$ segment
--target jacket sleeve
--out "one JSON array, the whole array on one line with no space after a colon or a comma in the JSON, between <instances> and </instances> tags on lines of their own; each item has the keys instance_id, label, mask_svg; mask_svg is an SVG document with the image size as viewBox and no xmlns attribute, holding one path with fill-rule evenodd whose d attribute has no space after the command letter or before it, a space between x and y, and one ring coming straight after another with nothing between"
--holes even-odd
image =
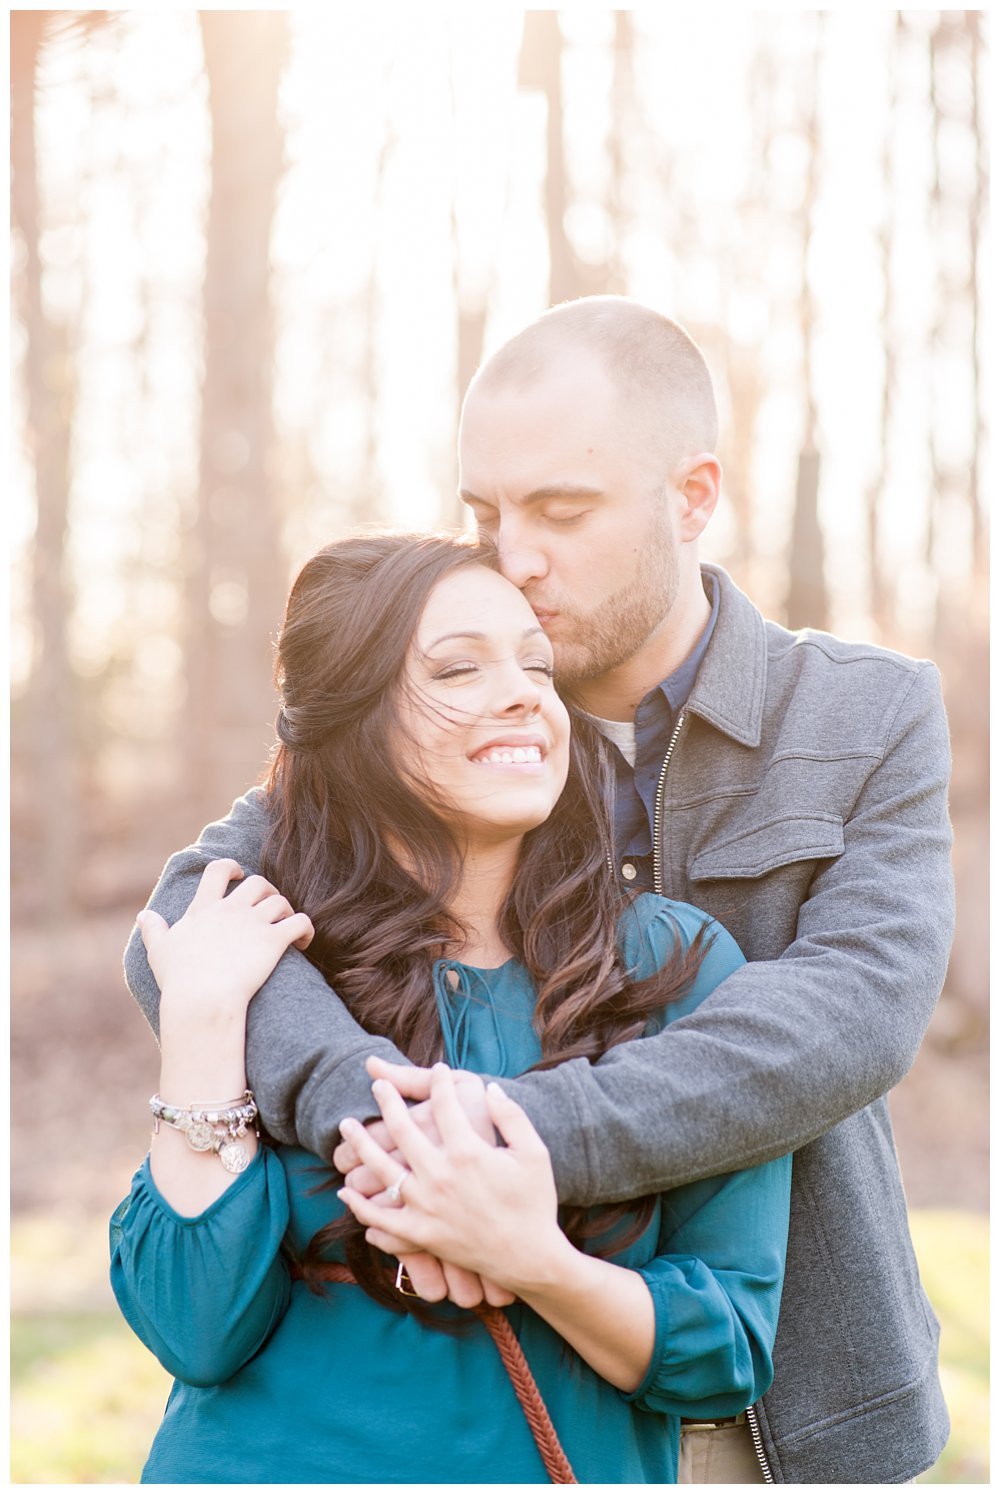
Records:
<instances>
[{"instance_id":1,"label":"jacket sleeve","mask_svg":"<svg viewBox=\"0 0 1000 1494\"><path fill-rule=\"evenodd\" d=\"M636 1391L627 1397L646 1410L699 1419L735 1415L760 1398L770 1386L773 1376L772 1353L777 1327L787 1243L791 1158L786 1157L749 1170L684 1186L663 1198L660 1254L638 1272L646 1281L654 1302L656 1327L654 1347L647 1373Z\"/></svg>"},{"instance_id":2,"label":"jacket sleeve","mask_svg":"<svg viewBox=\"0 0 1000 1494\"><path fill-rule=\"evenodd\" d=\"M786 1156L754 1168L690 1183L661 1196L657 1253L651 1261L631 1264L644 1277L653 1300L656 1326L653 1352L643 1382L627 1398L646 1410L701 1419L734 1415L762 1396L770 1385L787 1244L792 1159ZM623 929L623 951L640 979L661 967L678 942L684 948L704 929L710 941L692 988L663 1013L670 1025L685 1020L731 974L746 964L729 932L689 906L645 896L634 905Z\"/></svg>"},{"instance_id":3,"label":"jacket sleeve","mask_svg":"<svg viewBox=\"0 0 1000 1494\"><path fill-rule=\"evenodd\" d=\"M316 968L300 951L289 949L249 1006L247 1032L247 1074L268 1133L280 1141L301 1144L328 1161L337 1142L339 1122L350 1114L364 1121L378 1114L363 1061L372 1053L398 1063L407 1061L387 1039L369 1036L355 1021ZM227 818L206 826L197 843L173 855L167 863L148 904L171 924L180 918L192 900L205 865L212 859L227 857L236 860L248 874L257 873L268 822L263 792L253 790L235 802ZM158 1036L159 993L138 928L132 932L125 954L125 975L129 988Z\"/></svg>"},{"instance_id":4,"label":"jacket sleeve","mask_svg":"<svg viewBox=\"0 0 1000 1494\"><path fill-rule=\"evenodd\" d=\"M803 1146L887 1092L910 1068L943 984L953 929L954 904L947 799L950 753L937 671L927 664L917 671L887 734L886 745L844 824L844 852L818 870L799 914L796 938L778 960L751 963L733 972L701 1006L657 1036L612 1049L595 1066L581 1060L505 1083L510 1094L524 1107L550 1150L561 1200L581 1204L621 1200L761 1163Z\"/></svg>"},{"instance_id":5,"label":"jacket sleeve","mask_svg":"<svg viewBox=\"0 0 1000 1494\"><path fill-rule=\"evenodd\" d=\"M158 1191L151 1177L148 1158L135 1176L130 1196L118 1207L111 1221L111 1285L120 1307L131 1328L171 1375L191 1385L204 1386L224 1383L263 1346L287 1309L292 1285L279 1251L290 1213L282 1164L271 1149L262 1148L249 1166L210 1207L198 1216L186 1217L175 1212Z\"/></svg>"}]
</instances>

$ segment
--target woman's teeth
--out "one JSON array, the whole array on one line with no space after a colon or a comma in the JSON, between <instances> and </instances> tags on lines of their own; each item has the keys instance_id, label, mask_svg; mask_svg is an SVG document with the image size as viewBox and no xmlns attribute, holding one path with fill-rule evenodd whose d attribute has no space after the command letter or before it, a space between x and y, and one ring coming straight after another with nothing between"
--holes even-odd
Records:
<instances>
[{"instance_id":1,"label":"woman's teeth","mask_svg":"<svg viewBox=\"0 0 1000 1494\"><path fill-rule=\"evenodd\" d=\"M486 764L540 763L542 761L541 750L536 746L495 747L474 757L472 762Z\"/></svg>"}]
</instances>

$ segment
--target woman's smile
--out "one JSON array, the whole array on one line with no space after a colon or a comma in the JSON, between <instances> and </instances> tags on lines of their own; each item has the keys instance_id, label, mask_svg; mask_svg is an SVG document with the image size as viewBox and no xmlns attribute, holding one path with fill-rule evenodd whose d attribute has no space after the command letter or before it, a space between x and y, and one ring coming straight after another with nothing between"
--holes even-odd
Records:
<instances>
[{"instance_id":1,"label":"woman's smile","mask_svg":"<svg viewBox=\"0 0 1000 1494\"><path fill-rule=\"evenodd\" d=\"M548 750L547 744L537 738L524 739L506 738L501 741L494 741L481 748L471 757L471 761L478 765L497 767L531 768L542 765Z\"/></svg>"},{"instance_id":2,"label":"woman's smile","mask_svg":"<svg viewBox=\"0 0 1000 1494\"><path fill-rule=\"evenodd\" d=\"M446 574L429 595L410 651L400 712L402 756L412 787L447 821L460 830L466 843L520 835L547 820L563 789L568 771L569 716L552 683L552 647L522 594L495 571L473 563ZM477 771L474 779L460 768L463 760Z\"/></svg>"}]
</instances>

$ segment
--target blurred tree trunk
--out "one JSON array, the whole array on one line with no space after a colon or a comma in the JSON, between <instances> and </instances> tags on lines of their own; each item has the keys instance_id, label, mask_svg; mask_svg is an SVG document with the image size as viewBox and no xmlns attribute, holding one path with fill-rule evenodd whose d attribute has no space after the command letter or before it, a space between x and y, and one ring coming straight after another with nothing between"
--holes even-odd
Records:
<instances>
[{"instance_id":1,"label":"blurred tree trunk","mask_svg":"<svg viewBox=\"0 0 1000 1494\"><path fill-rule=\"evenodd\" d=\"M457 363L459 398L459 412L466 391L482 360L487 309L486 297L464 298L456 286L457 318Z\"/></svg>"},{"instance_id":2,"label":"blurred tree trunk","mask_svg":"<svg viewBox=\"0 0 1000 1494\"><path fill-rule=\"evenodd\" d=\"M720 447L725 475L725 490L733 514L734 532L732 548L726 562L741 585L748 585L748 568L754 556L752 475L757 436L756 429L764 392L759 359L756 351L739 346L732 337L722 338L717 355L724 369L730 409L729 427L725 432ZM729 326L728 318L723 317L722 327Z\"/></svg>"},{"instance_id":3,"label":"blurred tree trunk","mask_svg":"<svg viewBox=\"0 0 1000 1494\"><path fill-rule=\"evenodd\" d=\"M12 108L11 144L12 216L23 247L23 267L16 279L17 305L26 333L25 379L27 412L27 439L34 470L37 515L31 581L31 604L34 633L32 667L19 746L29 766L34 795L38 881L44 888L47 919L56 927L71 906L77 859L74 692L68 645L70 598L65 553L67 532L73 387L68 329L49 318L43 305L40 242L42 228L36 154L35 107L38 62L52 11L21 11L11 13L10 55Z\"/></svg>"},{"instance_id":4,"label":"blurred tree trunk","mask_svg":"<svg viewBox=\"0 0 1000 1494\"><path fill-rule=\"evenodd\" d=\"M774 60L765 37L759 38L755 45L750 66L750 120L751 146L746 186L737 206L739 230L723 260L721 336L717 343L717 357L725 372L730 415L721 434L720 453L725 474L725 489L733 514L735 534L726 562L741 585L754 591L753 564L758 552L753 531L754 509L753 469L757 440L757 424L765 393L765 380L757 337L739 338L733 334L733 303L741 298L760 302L764 295L758 267L765 262L775 229L774 215L768 206L774 201L773 158L776 81Z\"/></svg>"},{"instance_id":5,"label":"blurred tree trunk","mask_svg":"<svg viewBox=\"0 0 1000 1494\"><path fill-rule=\"evenodd\" d=\"M455 331L456 377L455 434L451 458L453 479L442 501L442 523L449 526L462 524L466 512L457 495L457 451L462 407L467 390L482 360L483 354L488 303L488 287L484 285L470 286L463 275L461 235L456 201L453 194L451 205L451 231L453 263L452 281L456 320Z\"/></svg>"},{"instance_id":6,"label":"blurred tree trunk","mask_svg":"<svg viewBox=\"0 0 1000 1494\"><path fill-rule=\"evenodd\" d=\"M286 580L273 471L272 377L274 356L269 256L272 221L282 165L282 136L277 115L278 84L288 47L287 12L199 12L208 83L212 136L212 184L208 216L204 297L205 360L202 394L199 491L189 578L188 625L189 706L184 729L192 767L191 796L199 815L221 813L235 794L258 776L273 732L272 640L279 624Z\"/></svg>"},{"instance_id":7,"label":"blurred tree trunk","mask_svg":"<svg viewBox=\"0 0 1000 1494\"><path fill-rule=\"evenodd\" d=\"M454 435L440 507L440 522L447 527L462 527L468 514L458 495L458 446L462 408L468 388L483 359L487 316L491 293L496 281L495 261L487 270L478 265L470 272L464 251L462 226L459 209L463 188L458 174L453 177L450 207L450 226L452 261L452 288L455 310L455 376ZM449 86L452 128L457 136L462 127L460 107L455 85L457 59L453 51L449 59Z\"/></svg>"},{"instance_id":8,"label":"blurred tree trunk","mask_svg":"<svg viewBox=\"0 0 1000 1494\"><path fill-rule=\"evenodd\" d=\"M979 458L983 424L979 360L980 304L979 281L979 238L985 210L986 192L979 90L980 41L978 16L972 13L941 12L928 37L928 82L931 122L931 167L930 218L937 254L931 339L931 405L928 433L931 487L925 558L930 571L940 577L943 547L953 552L956 540L963 542L965 576L979 591L986 577L983 513L979 493ZM955 443L942 412L947 390L968 371L971 378L970 419L964 450ZM953 586L939 586L934 621L936 643L944 643L955 626L955 616L967 613L969 598L958 599ZM959 148L966 154L967 171L956 170L954 163Z\"/></svg>"},{"instance_id":9,"label":"blurred tree trunk","mask_svg":"<svg viewBox=\"0 0 1000 1494\"><path fill-rule=\"evenodd\" d=\"M981 574L985 553L978 464L984 435L980 374L981 300L979 282L979 238L986 210L987 189L980 93L981 27L978 12L943 12L929 35L928 80L931 115L931 218L940 252L937 265L935 317L932 329L931 361L938 364L940 382L946 385L952 375L948 365L966 361L962 326L967 310L971 321L967 360L972 379L972 417L966 464L944 454L934 398L929 433L932 474L932 521L927 530L927 562L934 567L937 531L950 525L948 513L968 505L970 575ZM964 179L951 166L959 142L969 154L970 170ZM959 246L964 237L964 264Z\"/></svg>"},{"instance_id":10,"label":"blurred tree trunk","mask_svg":"<svg viewBox=\"0 0 1000 1494\"><path fill-rule=\"evenodd\" d=\"M985 581L987 570L987 547L984 541L983 511L981 503L980 464L986 441L985 416L981 384L980 340L982 325L982 310L979 280L979 237L983 231L989 197L984 124L981 103L980 72L983 55L980 11L971 10L964 12L964 23L968 29L969 45L970 107L975 157L975 178L973 196L968 217L969 249L969 284L971 304L971 351L973 386L974 441L969 499L971 504L973 565Z\"/></svg>"},{"instance_id":11,"label":"blurred tree trunk","mask_svg":"<svg viewBox=\"0 0 1000 1494\"><path fill-rule=\"evenodd\" d=\"M562 43L558 11L530 10L525 12L519 70L519 84L524 90L541 90L547 103L545 211L550 260L549 283L549 304L554 305L587 293L587 287L565 228L568 194L563 132L562 87L561 81Z\"/></svg>"},{"instance_id":12,"label":"blurred tree trunk","mask_svg":"<svg viewBox=\"0 0 1000 1494\"><path fill-rule=\"evenodd\" d=\"M454 445L457 450L462 404L470 383L482 360L484 344L487 310L486 294L477 295L464 292L459 282L457 225L453 212L452 225L456 258L455 291L456 321L456 362L457 396L455 423L456 439ZM466 511L457 498L449 495L442 502L443 515L442 522L447 525L461 525ZM457 484L452 484L453 493Z\"/></svg>"},{"instance_id":13,"label":"blurred tree trunk","mask_svg":"<svg viewBox=\"0 0 1000 1494\"><path fill-rule=\"evenodd\" d=\"M818 100L819 64L822 42L822 14L816 13L817 34L810 85L811 99L805 134L808 147L807 179L802 210L802 267L800 305L803 387L806 401L803 442L800 450L789 560L789 584L786 608L787 625L793 629L809 626L824 630L828 625L828 603L824 569L824 544L818 509L820 462L812 351L813 332L816 314L809 276L809 253L819 182L819 133Z\"/></svg>"},{"instance_id":14,"label":"blurred tree trunk","mask_svg":"<svg viewBox=\"0 0 1000 1494\"><path fill-rule=\"evenodd\" d=\"M346 514L347 526L351 527L373 522L381 517L383 505L382 484L378 460L379 376L379 322L380 266L379 247L382 231L382 214L387 170L395 143L391 129L387 123L376 161L373 194L373 232L368 274L363 297L363 343L360 376L365 405L364 451L362 457L362 476L359 488L350 498Z\"/></svg>"},{"instance_id":15,"label":"blurred tree trunk","mask_svg":"<svg viewBox=\"0 0 1000 1494\"><path fill-rule=\"evenodd\" d=\"M614 22L611 126L609 137L609 183L608 212L610 223L610 249L603 290L610 294L624 294L628 286L625 250L630 224L630 212L626 183L630 153L635 148L637 129L637 108L633 59L635 40L634 24L631 11L617 9L613 12Z\"/></svg>"},{"instance_id":16,"label":"blurred tree trunk","mask_svg":"<svg viewBox=\"0 0 1000 1494\"><path fill-rule=\"evenodd\" d=\"M929 572L937 575L936 556L938 529L947 477L943 465L938 437L936 402L935 375L940 362L946 324L946 311L941 267L938 263L929 341L931 390L930 411L927 426L928 455L931 473L925 546L925 562ZM931 162L932 170L929 212L932 233L936 243L940 243L943 220L941 165L941 138L942 114L937 85L937 65L941 44L942 21L938 21L928 36L928 84L931 120ZM940 597L938 593L933 626L936 632L940 622Z\"/></svg>"},{"instance_id":17,"label":"blurred tree trunk","mask_svg":"<svg viewBox=\"0 0 1000 1494\"><path fill-rule=\"evenodd\" d=\"M890 64L887 85L887 115L882 149L883 213L877 237L882 289L881 338L884 361L879 423L878 467L865 493L865 510L870 614L880 634L884 634L890 622L889 593L881 556L879 516L886 489L890 439L897 394L896 312L895 281L893 266L897 206L893 190L895 179L893 140L898 106L897 78L901 59L900 46L903 24L902 14L897 13L890 49Z\"/></svg>"}]
</instances>

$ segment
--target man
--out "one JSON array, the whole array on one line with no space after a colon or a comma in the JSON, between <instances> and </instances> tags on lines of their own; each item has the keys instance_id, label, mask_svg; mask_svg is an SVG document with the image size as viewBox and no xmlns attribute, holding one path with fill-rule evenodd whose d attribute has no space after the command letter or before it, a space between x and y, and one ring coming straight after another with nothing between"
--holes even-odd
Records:
<instances>
[{"instance_id":1,"label":"man","mask_svg":"<svg viewBox=\"0 0 1000 1494\"><path fill-rule=\"evenodd\" d=\"M582 1205L635 1197L795 1151L789 1250L773 1387L743 1423L684 1432L682 1482L905 1482L933 1463L948 1432L936 1367L937 1327L918 1281L884 1095L909 1069L942 985L952 929L947 733L934 666L818 633L791 634L764 619L719 568L698 565L698 540L716 505L721 481L711 380L700 352L678 325L626 299L590 298L554 309L509 342L482 367L467 395L461 433L461 492L481 528L497 540L503 572L524 591L554 645L559 679L616 746L618 872L630 888L651 888L708 910L731 930L750 961L696 1011L659 1037L614 1049L595 1066L581 1061L505 1083L549 1146L561 1200ZM249 1009L249 1076L270 1130L330 1157L343 1116L375 1114L362 1061L370 1054L399 1062L390 1044L362 1033L302 956L288 954ZM173 922L190 899L205 860L228 854L252 871L265 824L259 799L251 795L167 866L151 905ZM155 1025L156 997L140 940L134 936L126 960L131 987Z\"/></svg>"}]
</instances>

